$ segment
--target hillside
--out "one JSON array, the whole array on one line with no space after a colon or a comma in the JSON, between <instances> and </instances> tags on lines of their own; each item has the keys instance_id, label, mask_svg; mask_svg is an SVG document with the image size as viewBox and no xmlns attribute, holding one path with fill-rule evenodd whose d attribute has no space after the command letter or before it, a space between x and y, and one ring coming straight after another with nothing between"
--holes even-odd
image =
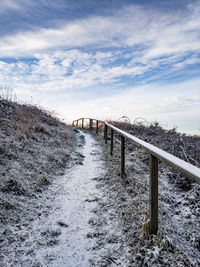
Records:
<instances>
[{"instance_id":1,"label":"hillside","mask_svg":"<svg viewBox=\"0 0 200 267\"><path fill-rule=\"evenodd\" d=\"M17 232L43 213L42 206L38 209L38 205L43 203L45 200L43 193L54 180L59 178L63 173L66 167L72 164L73 143L74 137L72 129L53 116L47 111L32 105L21 104L13 102L0 98L0 234L1 238L0 243L0 262L2 262L11 243L23 241L24 237L20 236Z\"/></svg>"},{"instance_id":2,"label":"hillside","mask_svg":"<svg viewBox=\"0 0 200 267\"><path fill-rule=\"evenodd\" d=\"M122 178L120 174L120 139L118 135L114 134L114 155L110 156L109 137L108 144L104 145L103 134L103 126L100 127L98 137L86 129L72 129L47 111L32 105L19 104L0 98L0 229L0 267L9 266L65 266L66 262L71 266L77 265L82 266L188 266L195 267L199 265L200 241L199 231L200 187L161 162L159 168L159 230L157 235L148 236L149 208L149 155L141 148L126 140L126 175ZM174 129L167 131L163 129L156 123L149 126L111 121L112 124L174 155L199 167L200 163L200 138L196 136L188 136L177 133Z\"/></svg>"},{"instance_id":3,"label":"hillside","mask_svg":"<svg viewBox=\"0 0 200 267\"><path fill-rule=\"evenodd\" d=\"M113 191L112 198L112 207L115 209L116 215L122 221L124 238L128 244L130 251L130 260L134 266L199 266L200 244L200 239L199 232L200 226L199 222L200 210L200 186L189 181L186 177L175 171L171 168L160 162L159 167L159 233L155 236L148 236L149 204L149 154L142 149L129 141L126 141L126 177L122 179L120 176L120 171L119 167L120 161L120 137L115 133L114 140L114 155L110 158L110 146L107 147L108 158L107 160L109 175L107 182L109 189ZM113 121L108 122L119 128L178 157L199 167L200 165L200 136L187 136L176 132L175 129L169 131L162 129L159 125L155 124L148 126Z\"/></svg>"}]
</instances>

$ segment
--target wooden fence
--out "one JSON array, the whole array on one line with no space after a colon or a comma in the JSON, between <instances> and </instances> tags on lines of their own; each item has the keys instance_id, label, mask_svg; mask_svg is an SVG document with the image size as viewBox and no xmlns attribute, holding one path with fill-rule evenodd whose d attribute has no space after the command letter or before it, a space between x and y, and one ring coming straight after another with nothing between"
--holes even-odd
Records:
<instances>
[{"instance_id":1,"label":"wooden fence","mask_svg":"<svg viewBox=\"0 0 200 267\"><path fill-rule=\"evenodd\" d=\"M125 139L128 139L145 150L150 154L150 175L149 179L150 191L150 204L149 202L150 210L150 234L156 234L158 229L158 164L159 160L163 161L177 171L185 175L192 181L196 183L200 184L200 169L195 166L168 153L128 133L108 123L108 122L95 119L87 118L81 118L72 122L72 127L79 127L79 121L81 121L81 127L84 128L84 124L85 120L89 120L89 128L93 130L93 124L96 120L95 129L97 134L99 130L99 124L102 123L104 128L104 134L105 144L108 140L108 128L110 131L110 154L113 155L113 150L114 142L113 144L114 132L118 133L121 137L121 177L124 177L125 173Z\"/></svg>"}]
</instances>

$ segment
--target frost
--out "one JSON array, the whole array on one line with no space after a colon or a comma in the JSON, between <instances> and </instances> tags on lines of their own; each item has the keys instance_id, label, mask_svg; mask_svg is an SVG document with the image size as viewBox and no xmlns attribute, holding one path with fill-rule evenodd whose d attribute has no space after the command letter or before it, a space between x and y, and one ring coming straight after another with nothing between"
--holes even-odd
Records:
<instances>
[{"instance_id":1,"label":"frost","mask_svg":"<svg viewBox=\"0 0 200 267\"><path fill-rule=\"evenodd\" d=\"M123 225L124 238L130 247L129 252L129 259L131 266L161 266L165 265L172 266L197 266L200 264L199 239L200 226L199 222L200 200L200 185L191 183L190 181L162 163L159 168L159 233L155 236L148 236L149 218L149 155L141 148L126 140L126 177L120 178L120 143L119 134L114 134L114 156L110 157L109 145L105 148L107 156L107 161L109 173L108 182L113 198L114 209L121 221ZM182 145L189 161L199 167L200 151L200 141L199 137L192 137L179 135L175 132L167 132L162 129L156 129L124 123L112 122L116 126L126 131L175 155L185 160L185 155L178 145Z\"/></svg>"},{"instance_id":2,"label":"frost","mask_svg":"<svg viewBox=\"0 0 200 267\"><path fill-rule=\"evenodd\" d=\"M119 136L115 135L114 154L111 158L109 146L105 146L102 139L100 126L97 139L85 131L73 130L45 112L34 107L7 102L0 99L0 171L1 175L0 194L0 259L2 266L66 266L66 261L71 266L199 266L200 250L199 221L200 203L200 186L190 182L183 176L162 164L159 168L159 231L157 235L149 236L148 232L149 226L149 158L147 153L130 142L126 142L126 177L120 178L120 141ZM199 167L199 137L193 137L181 136L174 132L167 133L163 130L125 124L116 126L125 127L128 132L169 152ZM75 139L76 149L70 146Z\"/></svg>"},{"instance_id":3,"label":"frost","mask_svg":"<svg viewBox=\"0 0 200 267\"><path fill-rule=\"evenodd\" d=\"M47 203L45 198L44 193L47 188L56 178L58 179L70 162L71 154L73 150L71 145L73 138L73 133L71 129L54 117L47 111L41 109L35 106L20 104L0 98L0 199L0 227L1 231L0 238L0 261L3 266L17 266L19 261L21 261L25 252L29 254L34 252L27 251L30 243L28 240L32 230L30 227L31 223L39 217L48 213L48 208L44 205ZM27 246L27 250L23 249Z\"/></svg>"}]
</instances>

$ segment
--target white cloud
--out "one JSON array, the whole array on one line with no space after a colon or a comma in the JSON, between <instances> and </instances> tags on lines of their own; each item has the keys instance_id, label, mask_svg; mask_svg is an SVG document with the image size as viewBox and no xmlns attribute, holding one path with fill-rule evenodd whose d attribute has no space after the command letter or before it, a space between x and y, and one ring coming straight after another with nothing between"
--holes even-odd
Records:
<instances>
[{"instance_id":1,"label":"white cloud","mask_svg":"<svg viewBox=\"0 0 200 267\"><path fill-rule=\"evenodd\" d=\"M199 64L200 44L200 28L199 5L188 5L188 10L183 12L162 13L161 11L150 9L146 10L142 7L131 5L115 13L111 16L91 16L84 19L66 22L58 28L47 29L43 28L34 32L28 31L2 37L0 41L0 57L34 57L36 61L22 61L18 58L15 63L7 63L0 61L0 84L8 84L15 88L20 98L32 95L49 99L54 94L53 100L45 100L47 105L55 103L55 94L59 93L64 96L66 103L61 102L65 100L56 98L56 103L63 114L67 114L64 110L67 104L73 117L86 116L98 116L101 109L100 117L105 119L108 115L116 119L124 115L132 117L139 116L148 117L151 113L155 118L156 114L165 114L169 115L169 111L185 112L183 111L195 109L195 114L199 114L196 107L199 103L199 88L196 81L182 84L177 86L152 85L125 90L121 80L123 76L136 77L158 68L160 70L166 66L168 67L168 73L176 71L188 65ZM110 88L110 97L95 99L88 101L83 98L84 93L87 97L86 88L91 87L109 85L113 86L117 80L122 92L113 96ZM72 89L77 90L85 87L81 94L81 101L73 99L80 97L75 92L72 96ZM20 5L15 7L15 1L9 0L6 7L21 8ZM166 72L158 73L158 78Z\"/></svg>"},{"instance_id":2,"label":"white cloud","mask_svg":"<svg viewBox=\"0 0 200 267\"><path fill-rule=\"evenodd\" d=\"M13 85L16 89L20 80L27 84L31 83L46 91L85 87L114 82L119 81L121 77L125 76L134 77L145 73L153 69L160 68L166 65L178 69L185 67L185 66L199 63L200 43L199 37L200 27L200 19L197 15L198 6L189 6L189 12L185 14L158 13L156 10L145 10L136 6L130 6L116 13L109 17L97 16L92 16L86 19L78 20L68 23L57 29L44 29L34 32L25 32L14 35L1 38L0 43L0 56L29 56L38 59L37 63L31 64L16 62L18 63L6 64L0 68L0 80L1 84L7 83ZM90 48L104 48L104 52L97 49L95 53L90 50ZM75 47L85 47L84 52L77 49L69 49ZM108 47L115 47L114 51Z\"/></svg>"},{"instance_id":3,"label":"white cloud","mask_svg":"<svg viewBox=\"0 0 200 267\"><path fill-rule=\"evenodd\" d=\"M179 62L173 65L175 66L173 67L182 68L187 65L199 64L200 63L200 59L199 54L195 54L190 57L185 59L184 59Z\"/></svg>"},{"instance_id":4,"label":"white cloud","mask_svg":"<svg viewBox=\"0 0 200 267\"><path fill-rule=\"evenodd\" d=\"M194 132L198 133L199 129L199 125L197 122L200 117L200 96L199 87L200 79L172 85L167 85L155 84L142 86L126 89L126 91L121 91L108 97L100 97L89 100L77 96L77 100L73 100L71 103L67 101L59 104L59 111L67 120L69 122L75 119L83 116L88 117L92 117L102 119L118 119L124 115L128 116L133 122L136 117L142 117L150 121L158 120L164 125L168 121L168 127L180 126L180 130L188 132ZM188 88L194 88L193 92L189 92Z\"/></svg>"},{"instance_id":5,"label":"white cloud","mask_svg":"<svg viewBox=\"0 0 200 267\"><path fill-rule=\"evenodd\" d=\"M33 3L33 1L31 0L2 0L0 4L1 4L0 13L1 14L2 14L11 10L15 10L20 11L24 10L24 9L28 4L29 6L30 7Z\"/></svg>"},{"instance_id":6,"label":"white cloud","mask_svg":"<svg viewBox=\"0 0 200 267\"><path fill-rule=\"evenodd\" d=\"M4 0L1 4L0 14L1 13L2 13L6 11L6 10L13 9L17 9L19 8L19 4L14 0Z\"/></svg>"},{"instance_id":7,"label":"white cloud","mask_svg":"<svg viewBox=\"0 0 200 267\"><path fill-rule=\"evenodd\" d=\"M16 63L5 63L0 61L0 77L1 83L7 83L8 79L13 84L15 88L19 86L17 83L20 79L26 83L31 83L38 86L40 90L45 88L45 91L60 90L64 88L66 89L83 88L104 83L110 83L117 80L124 75L135 76L144 72L148 68L145 66L135 66L129 67L125 65L120 65L114 66L109 63L115 63L115 61L120 52L103 52L89 53L76 50L70 50L65 52L60 51L50 54L36 54L34 55L37 61L33 63L16 61Z\"/></svg>"},{"instance_id":8,"label":"white cloud","mask_svg":"<svg viewBox=\"0 0 200 267\"><path fill-rule=\"evenodd\" d=\"M189 64L194 64L199 63L200 42L199 38L200 26L200 19L197 15L198 6L191 5L187 14L174 14L169 13L163 14L155 10L146 10L143 8L135 6L129 6L109 17L97 16L92 16L86 19L78 20L68 23L57 29L44 29L34 32L25 32L10 36L3 37L0 41L0 56L34 56L40 61L32 66L19 63L6 65L1 73L10 78L16 80L16 76L21 77L26 76L26 71L31 76L27 79L37 82L38 76L42 82L48 81L48 83L54 80L62 80L70 89L74 86L80 86L82 87L94 85L98 82L102 83L115 81L124 75L129 76L134 76L143 74L149 70L167 65L173 66L177 68L181 68ZM90 45L93 48L103 48L116 47L115 52L111 51L83 52L69 48L78 47L84 47L89 49ZM121 60L127 60L123 63L113 64L117 58ZM8 1L7 4L12 5L13 1ZM126 52L122 53L121 50L126 48ZM68 47L68 51L61 50ZM61 65L57 64L57 60L61 62ZM73 71L70 70L73 64Z\"/></svg>"},{"instance_id":9,"label":"white cloud","mask_svg":"<svg viewBox=\"0 0 200 267\"><path fill-rule=\"evenodd\" d=\"M90 46L98 48L105 47L126 47L133 48L137 45L144 45L145 47L141 54L146 60L165 55L170 55L176 53L182 54L190 51L200 51L200 46L199 37L200 19L195 12L198 7L193 7L193 10L182 14L169 13L164 14L159 11L153 10L147 10L133 6L129 6L109 17L99 16L92 16L88 18L69 22L57 29L42 29L36 32L25 32L19 33L13 36L7 36L1 39L0 44L0 56L9 56L32 55L33 52L51 49L72 48L77 47Z\"/></svg>"}]
</instances>

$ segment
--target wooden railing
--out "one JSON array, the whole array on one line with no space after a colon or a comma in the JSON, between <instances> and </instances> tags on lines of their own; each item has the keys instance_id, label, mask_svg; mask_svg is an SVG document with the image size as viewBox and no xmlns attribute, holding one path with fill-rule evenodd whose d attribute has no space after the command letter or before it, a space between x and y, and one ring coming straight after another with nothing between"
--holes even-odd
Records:
<instances>
[{"instance_id":1,"label":"wooden railing","mask_svg":"<svg viewBox=\"0 0 200 267\"><path fill-rule=\"evenodd\" d=\"M124 131L108 123L108 122L95 119L87 118L81 118L72 122L72 127L79 127L79 121L81 121L81 127L84 128L84 124L85 120L89 120L89 128L93 130L93 122L96 121L96 133L98 133L99 128L99 124L102 123L104 127L104 134L105 144L108 140L108 129L110 129L110 154L113 155L113 150L114 142L113 144L114 132L118 133L121 137L121 177L125 177L125 139L128 139L145 150L150 154L150 177L149 181L150 189L150 231L149 229L150 234L156 234L158 229L158 164L159 160L163 161L177 171L185 175L192 181L196 183L200 184L200 169L195 166L168 153Z\"/></svg>"}]
</instances>

